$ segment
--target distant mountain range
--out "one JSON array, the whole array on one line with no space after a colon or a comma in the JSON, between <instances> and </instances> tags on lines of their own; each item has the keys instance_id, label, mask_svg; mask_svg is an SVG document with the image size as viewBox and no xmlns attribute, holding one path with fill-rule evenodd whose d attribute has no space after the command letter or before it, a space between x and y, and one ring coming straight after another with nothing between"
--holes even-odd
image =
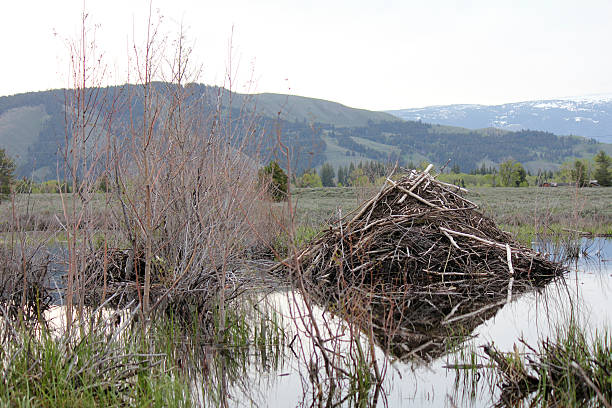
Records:
<instances>
[{"instance_id":1,"label":"distant mountain range","mask_svg":"<svg viewBox=\"0 0 612 408\"><path fill-rule=\"evenodd\" d=\"M255 95L233 94L231 100L227 96L221 101L224 111L236 119L243 111L256 112L256 123L264 137L264 162L274 157L277 129L281 129L283 143L294 151L293 165L297 171L317 167L328 161L336 167L370 160L417 164L424 160L440 165L449 160L466 172L483 165L494 166L509 158L522 162L530 170L558 168L564 161L579 157L592 157L600 149L612 155L612 145L577 136L558 136L548 131L525 130L513 131L508 129L536 128L549 130L542 123L554 123L541 118L561 117L558 121L575 127L560 129L558 133L575 133L602 138L605 121L611 122L612 103L606 110L602 102L593 102L577 105L576 101L541 101L491 107L472 105L460 105L396 111L392 114L351 108L331 101L282 94L263 94ZM65 126L65 90L50 90L0 97L0 144L17 163L17 174L41 180L55 178L61 166L61 151L70 135ZM133 111L135 119L142 116L142 99L137 86L128 85L104 89L114 95L116 112L111 133L121 139L130 120L126 112ZM215 109L219 88L190 83L190 101ZM577 132L575 125L592 123L594 133ZM518 122L516 118L531 117L528 113L521 113L519 107L540 120ZM155 85L163 95L166 84L159 83Z\"/></svg>"},{"instance_id":2,"label":"distant mountain range","mask_svg":"<svg viewBox=\"0 0 612 408\"><path fill-rule=\"evenodd\" d=\"M530 101L497 105L482 105L464 104L393 110L387 112L405 120L411 120L477 129L491 127L513 131L525 129L548 131L560 135L575 135L596 139L601 142L612 143L612 95L596 95L583 97Z\"/></svg>"}]
</instances>

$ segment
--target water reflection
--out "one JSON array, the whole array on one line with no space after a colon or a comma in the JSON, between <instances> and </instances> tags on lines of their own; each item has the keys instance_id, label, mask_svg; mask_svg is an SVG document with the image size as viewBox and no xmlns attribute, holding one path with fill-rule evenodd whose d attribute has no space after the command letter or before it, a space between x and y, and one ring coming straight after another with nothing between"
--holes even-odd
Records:
<instances>
[{"instance_id":1,"label":"water reflection","mask_svg":"<svg viewBox=\"0 0 612 408\"><path fill-rule=\"evenodd\" d=\"M535 344L540 340L552 335L559 326L567 323L570 316L591 330L610 329L612 320L611 296L612 290L612 241L603 239L582 240L580 256L569 264L570 272L562 279L554 279L544 287L524 285L515 287L511 302L507 302L507 293L486 294L486 287L474 288L474 294L481 294L456 302L451 301L451 296L424 296L419 299L400 296L373 303L370 311L374 321L388 320L391 315L395 324L390 337L388 328L374 327L376 342L375 354L380 370L384 372L381 395L376 402L389 407L420 406L492 406L499 396L490 372L482 369L463 372L448 368L483 354L481 346L492 342L499 350L512 351L516 345L518 353L525 349L517 340L522 339L528 344ZM298 341L304 352L297 356L287 352L283 370L267 373L263 384L259 381L257 406L310 406L316 401L310 397L313 385L309 381L308 357L316 353L316 349L307 339L300 337ZM317 307L318 317L344 346L334 351L349 353L351 345L351 332L346 323ZM296 294L292 292L275 294L270 300L278 312L295 321L304 308L296 303ZM261 378L255 368L249 375L254 379ZM298 323L298 334L306 336L304 328ZM235 401L238 406L246 400L239 398ZM334 402L342 402L342 396L338 395Z\"/></svg>"},{"instance_id":2,"label":"water reflection","mask_svg":"<svg viewBox=\"0 0 612 408\"><path fill-rule=\"evenodd\" d=\"M184 330L173 337L164 337L172 363L189 379L193 401L202 405L278 407L324 405L350 406L359 404L395 407L418 406L444 407L449 406L492 406L500 395L491 372L486 369L459 371L447 367L473 362L482 352L481 346L492 343L500 350L522 352L524 347L518 340L533 344L551 335L570 318L592 331L612 328L612 240L582 239L578 256L568 263L570 271L564 278L550 281L545 286L515 283L508 303L509 288L495 292L478 282L460 297L453 296L453 282L446 282L447 294L397 294L362 302L363 309L353 308L361 318L351 322L340 319L338 305L333 311L307 302L295 290L277 291L269 295L255 294L255 299L244 299L244 304L230 317L236 319L225 343L233 347L220 347L208 337ZM313 316L334 370L326 371L320 345L313 341L314 328L309 313ZM52 308L48 320L59 327L63 321L62 308ZM365 299L372 294L354 292L353 299ZM164 334L172 328L157 328Z\"/></svg>"}]
</instances>

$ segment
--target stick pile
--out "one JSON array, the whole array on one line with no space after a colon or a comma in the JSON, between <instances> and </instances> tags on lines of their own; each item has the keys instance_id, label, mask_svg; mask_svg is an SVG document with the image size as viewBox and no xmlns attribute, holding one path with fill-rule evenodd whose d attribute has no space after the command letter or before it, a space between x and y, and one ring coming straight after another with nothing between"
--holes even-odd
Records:
<instances>
[{"instance_id":1,"label":"stick pile","mask_svg":"<svg viewBox=\"0 0 612 408\"><path fill-rule=\"evenodd\" d=\"M429 168L424 172L413 171L398 181L388 180L379 193L360 207L353 216L330 227L293 259L287 260L275 268L299 268L307 279L322 288L337 292L334 288L366 285L394 291L401 287L405 289L427 288L435 282L452 282L456 292L461 285L473 285L474 281L496 279L504 288L510 280L526 278L536 280L557 275L564 269L559 264L549 261L535 251L520 244L498 228L493 221L479 212L477 205L462 196L464 189L438 181L428 173ZM487 284L488 290L496 289ZM449 292L445 284L444 292Z\"/></svg>"},{"instance_id":2,"label":"stick pile","mask_svg":"<svg viewBox=\"0 0 612 408\"><path fill-rule=\"evenodd\" d=\"M543 286L565 270L562 265L548 260L535 251L520 244L498 228L493 220L483 215L474 203L463 197L464 189L438 181L429 174L430 167L423 172L413 171L398 181L388 180L378 194L365 203L351 215L332 225L301 251L272 268L272 272L288 271L293 278L302 278L308 292L320 303L333 305L332 309L344 318L358 323L366 333L373 333L378 344L395 356L403 360L429 361L447 352L452 345L469 337L474 328L491 317L514 296Z\"/></svg>"}]
</instances>

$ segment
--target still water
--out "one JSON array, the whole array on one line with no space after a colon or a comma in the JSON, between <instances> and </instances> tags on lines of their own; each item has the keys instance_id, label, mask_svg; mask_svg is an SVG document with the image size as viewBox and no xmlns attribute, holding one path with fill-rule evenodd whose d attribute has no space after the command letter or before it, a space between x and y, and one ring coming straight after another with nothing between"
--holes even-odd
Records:
<instances>
[{"instance_id":1,"label":"still water","mask_svg":"<svg viewBox=\"0 0 612 408\"><path fill-rule=\"evenodd\" d=\"M544 288L513 296L510 302L499 307L493 315L475 328L468 339L457 349L444 353L428 363L421 361L394 361L393 357L387 357L378 347L376 353L381 371L385 372L381 395L377 401L379 406L400 407L413 406L448 407L459 406L488 407L496 402L498 389L487 382L486 368L471 381L467 381L463 372L446 366L466 362L466 356L473 350L480 356L484 355L480 346L492 343L501 351L512 351L515 346L520 353L526 349L519 339L532 346L537 346L538 341L554 336L556 329L567 326L568 322L572 319L592 333L612 329L612 239L583 239L580 258L568 263L569 273L562 279L555 280ZM293 349L299 348L299 352L287 352L277 370L252 369L249 376L250 387L247 396L240 390L233 390L230 405L237 406L263 406L278 407L309 406L312 401L313 390L309 378L308 358L313 349L310 342L306 341L299 313L304 313L305 308L299 306L300 300L293 291L269 295L266 300L277 312L283 315L286 322L292 322L298 341L294 343ZM350 336L341 322L317 307L315 311L319 321L326 320L338 338Z\"/></svg>"},{"instance_id":2,"label":"still water","mask_svg":"<svg viewBox=\"0 0 612 408\"><path fill-rule=\"evenodd\" d=\"M534 347L542 340L554 335L559 327L565 327L572 320L589 332L612 330L612 239L582 239L580 257L566 264L570 271L561 279L557 279L543 287L514 295L510 301L494 305L471 331L468 336L462 336L453 348L433 350L427 362L421 358L401 359L385 354L378 346L374 347L377 362L384 379L376 402L378 406L393 407L489 407L497 401L499 390L490 380L492 371L485 367L478 370L478 375L448 366L468 363L475 352L477 363L487 363L481 346L493 343L498 350L506 352L516 348L520 353L526 349L519 339ZM288 334L284 353L272 357L269 364L262 364L260 360L250 365L244 377L229 387L229 406L287 407L312 406L318 391L312 380L312 359L316 356L315 349L307 333L309 326L305 304L297 291L288 291L268 293L259 304L282 316ZM334 348L335 354L346 356L351 354L355 332L351 333L347 324L328 312L314 305L313 313L325 332L322 337L332 340L324 346ZM199 385L201 380L194 380L193 395L203 405L208 405ZM59 263L51 279L57 278L57 303L61 302L60 280L63 273ZM61 325L63 316L61 307L51 310L49 321ZM539 250L547 251L546 245L540 245ZM322 371L319 355L318 370ZM341 394L335 401L343 400Z\"/></svg>"}]
</instances>

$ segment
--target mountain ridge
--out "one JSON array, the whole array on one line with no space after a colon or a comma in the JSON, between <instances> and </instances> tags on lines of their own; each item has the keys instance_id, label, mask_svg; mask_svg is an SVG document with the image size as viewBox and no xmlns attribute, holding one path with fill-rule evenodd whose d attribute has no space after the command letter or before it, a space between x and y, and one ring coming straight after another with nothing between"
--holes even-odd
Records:
<instances>
[{"instance_id":1,"label":"mountain ridge","mask_svg":"<svg viewBox=\"0 0 612 408\"><path fill-rule=\"evenodd\" d=\"M418 108L399 109L385 111L405 120L420 120L431 123L476 129L492 127L513 131L525 129L548 131L560 135L575 135L596 139L601 142L612 143L612 94L597 94L578 97L571 97L525 101L493 105L468 104L437 105Z\"/></svg>"},{"instance_id":2,"label":"mountain ridge","mask_svg":"<svg viewBox=\"0 0 612 408\"><path fill-rule=\"evenodd\" d=\"M612 155L612 145L576 136L557 136L550 132L525 130L513 131L491 127L479 129L426 123L422 121L406 121L384 113L352 108L335 102L299 96L265 93L224 95L219 101L220 88L199 84L189 84L194 102L203 103L212 110L220 101L225 110L237 118L245 107L252 112L267 141L264 160L274 157L277 129L281 129L283 143L296 153L295 171L318 167L327 161L337 166L372 160L403 164L418 163L424 160L440 165L449 159L466 171L485 165L496 165L509 158L523 162L528 169L556 169L565 161L577 157L591 158L600 148ZM17 160L19 178L25 176L40 180L56 178L62 149L69 135L65 127L64 90L49 90L0 98L0 148L6 148L9 155ZM137 85L104 88L118 91L119 105L126 107L128 103L136 118L143 109ZM125 112L118 114L114 122L124 122L128 119ZM156 88L165 89L165 83L155 83ZM123 137L118 127L117 135Z\"/></svg>"}]
</instances>

